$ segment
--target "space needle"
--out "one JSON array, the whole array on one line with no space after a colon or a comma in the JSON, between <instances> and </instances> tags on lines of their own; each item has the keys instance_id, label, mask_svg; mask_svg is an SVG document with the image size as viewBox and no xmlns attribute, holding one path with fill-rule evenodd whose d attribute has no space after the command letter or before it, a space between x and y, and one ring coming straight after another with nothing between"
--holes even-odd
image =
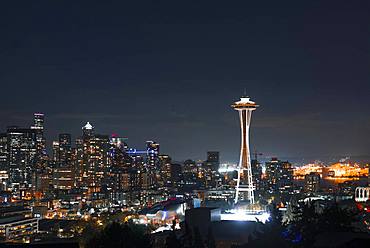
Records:
<instances>
[{"instance_id":1,"label":"space needle","mask_svg":"<svg viewBox=\"0 0 370 248\"><path fill-rule=\"evenodd\" d=\"M250 204L255 204L254 193L255 188L253 184L251 165L250 151L249 146L249 130L252 112L254 110L259 106L255 102L251 101L249 97L243 96L240 100L231 105L231 107L238 111L240 120L241 130L241 143L240 158L238 166L238 172L236 190L234 203L236 204L239 200L239 198L242 200L249 200Z\"/></svg>"}]
</instances>

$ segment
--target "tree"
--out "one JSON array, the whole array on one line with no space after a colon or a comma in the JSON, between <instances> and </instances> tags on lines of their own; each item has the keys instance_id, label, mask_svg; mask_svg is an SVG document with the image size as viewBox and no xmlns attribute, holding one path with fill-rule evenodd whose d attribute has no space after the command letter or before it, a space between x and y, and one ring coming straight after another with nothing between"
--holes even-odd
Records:
<instances>
[{"instance_id":1,"label":"tree","mask_svg":"<svg viewBox=\"0 0 370 248\"><path fill-rule=\"evenodd\" d=\"M187 223L182 222L182 223L179 224L183 226L180 228L185 230L184 237L183 235L182 242L184 247L192 247L193 245L193 235L192 231Z\"/></svg>"},{"instance_id":2,"label":"tree","mask_svg":"<svg viewBox=\"0 0 370 248\"><path fill-rule=\"evenodd\" d=\"M282 218L282 223L283 225L287 225L291 223L299 217L300 217L301 213L299 210L299 205L297 201L293 200L293 197L287 205L287 209L284 214Z\"/></svg>"},{"instance_id":3,"label":"tree","mask_svg":"<svg viewBox=\"0 0 370 248\"><path fill-rule=\"evenodd\" d=\"M351 225L354 220L355 222L355 218L358 213L356 212L340 208L338 204L334 204L334 205L326 209L319 217L319 231L349 231L353 230Z\"/></svg>"},{"instance_id":4,"label":"tree","mask_svg":"<svg viewBox=\"0 0 370 248\"><path fill-rule=\"evenodd\" d=\"M175 231L171 231L171 232L167 238L166 239L166 248L179 248L181 247L181 243L180 242L177 238L176 233L175 235Z\"/></svg>"},{"instance_id":5,"label":"tree","mask_svg":"<svg viewBox=\"0 0 370 248\"><path fill-rule=\"evenodd\" d=\"M175 231L176 225L176 219L173 219L171 228L172 228L173 231Z\"/></svg>"},{"instance_id":6,"label":"tree","mask_svg":"<svg viewBox=\"0 0 370 248\"><path fill-rule=\"evenodd\" d=\"M112 247L133 248L151 248L151 243L149 237L145 232L143 228L136 225L120 224L116 222L111 223L113 224L108 225L100 232L94 235L85 243L85 247L98 248Z\"/></svg>"},{"instance_id":7,"label":"tree","mask_svg":"<svg viewBox=\"0 0 370 248\"><path fill-rule=\"evenodd\" d=\"M207 244L207 248L216 248L216 246L215 239L213 234L212 227L210 226L208 231Z\"/></svg>"},{"instance_id":8,"label":"tree","mask_svg":"<svg viewBox=\"0 0 370 248\"><path fill-rule=\"evenodd\" d=\"M193 243L193 247L196 248L204 248L203 240L198 227L194 227L194 233L193 238L194 236Z\"/></svg>"},{"instance_id":9,"label":"tree","mask_svg":"<svg viewBox=\"0 0 370 248\"><path fill-rule=\"evenodd\" d=\"M248 238L248 243L242 246L244 248L265 247L278 247L280 248L289 247L289 245L287 241L282 237L282 227L279 225L275 225L271 223L262 224L261 222L260 227L261 230L257 231L254 232L253 235L249 235Z\"/></svg>"},{"instance_id":10,"label":"tree","mask_svg":"<svg viewBox=\"0 0 370 248\"><path fill-rule=\"evenodd\" d=\"M337 204L335 204L323 210L324 211L320 214L315 211L315 204L305 204L300 210L300 214L297 214L295 219L288 225L287 230L287 238L293 242L299 244L304 247L308 247L312 245L315 240L316 236L321 233L326 232L349 231L353 230L351 225L354 220L357 213L340 208Z\"/></svg>"},{"instance_id":11,"label":"tree","mask_svg":"<svg viewBox=\"0 0 370 248\"><path fill-rule=\"evenodd\" d=\"M81 242L82 245L84 245L91 241L93 239L97 238L97 237L99 234L99 232L96 226L92 222L80 221L77 227L82 229L81 238L80 242Z\"/></svg>"},{"instance_id":12,"label":"tree","mask_svg":"<svg viewBox=\"0 0 370 248\"><path fill-rule=\"evenodd\" d=\"M251 235L248 236L248 243L242 246L243 248L256 247L277 247L281 248L289 246L288 242L284 239L282 235L283 229L281 219L282 221L282 217L280 212L274 203L271 207L270 212L271 216L270 221L263 224L262 222L258 222L258 225Z\"/></svg>"}]
</instances>

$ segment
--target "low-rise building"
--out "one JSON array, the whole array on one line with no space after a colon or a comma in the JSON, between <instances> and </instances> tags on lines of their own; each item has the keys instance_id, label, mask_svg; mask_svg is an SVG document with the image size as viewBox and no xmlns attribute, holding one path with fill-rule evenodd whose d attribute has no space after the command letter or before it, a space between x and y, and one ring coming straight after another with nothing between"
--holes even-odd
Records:
<instances>
[{"instance_id":1,"label":"low-rise building","mask_svg":"<svg viewBox=\"0 0 370 248\"><path fill-rule=\"evenodd\" d=\"M20 206L14 207L5 207L0 209L0 236L1 240L7 242L20 241L25 242L30 241L30 238L32 238L32 235L38 232L38 222L39 218L34 218L30 209L25 208Z\"/></svg>"}]
</instances>

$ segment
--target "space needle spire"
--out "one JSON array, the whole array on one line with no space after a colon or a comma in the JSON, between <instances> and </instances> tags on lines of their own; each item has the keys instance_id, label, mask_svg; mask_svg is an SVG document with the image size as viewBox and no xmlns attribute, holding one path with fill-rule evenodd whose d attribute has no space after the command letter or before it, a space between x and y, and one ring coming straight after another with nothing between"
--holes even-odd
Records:
<instances>
[{"instance_id":1,"label":"space needle spire","mask_svg":"<svg viewBox=\"0 0 370 248\"><path fill-rule=\"evenodd\" d=\"M236 189L235 198L235 204L240 200L249 200L250 204L255 204L254 193L255 188L253 184L251 165L250 151L249 144L249 130L251 119L252 111L259 107L255 102L251 101L249 97L243 96L240 100L231 105L231 107L238 111L240 120L241 130L241 143L240 158L238 166L238 173Z\"/></svg>"}]
</instances>

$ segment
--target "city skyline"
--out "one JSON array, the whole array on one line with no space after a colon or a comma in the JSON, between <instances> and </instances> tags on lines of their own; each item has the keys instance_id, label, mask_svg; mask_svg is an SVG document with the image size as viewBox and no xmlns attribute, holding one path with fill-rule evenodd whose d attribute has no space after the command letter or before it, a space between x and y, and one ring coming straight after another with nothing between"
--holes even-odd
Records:
<instances>
[{"instance_id":1,"label":"city skyline","mask_svg":"<svg viewBox=\"0 0 370 248\"><path fill-rule=\"evenodd\" d=\"M368 101L370 89L369 58L369 1L244 1L238 2L214 1L99 1L5 1L0 8L0 206L0 246L101 248L108 247L171 248L314 247L368 247L370 238L370 110Z\"/></svg>"},{"instance_id":2,"label":"city skyline","mask_svg":"<svg viewBox=\"0 0 370 248\"><path fill-rule=\"evenodd\" d=\"M292 154L291 155L270 153L263 153L252 144L251 154L255 157L256 152L262 161L267 161L273 157L278 157L284 160L289 160L299 165L304 165L305 163L309 163L317 161L321 161L327 163L333 163L343 159L349 159L355 162L364 162L369 161L370 155L364 154L335 153L331 154L312 154L308 155ZM48 116L43 113L41 115L45 115L46 121L44 133L46 133L46 150L50 156L52 153L52 148L53 142L57 141L60 134L70 134L73 139L81 138L81 130L89 121L84 122L80 127L74 127L75 134L65 129L61 133L56 133L56 137L48 137L47 133L52 133L54 132L47 129ZM132 148L139 149L145 149L145 141L152 139L160 142L162 138L154 139L149 137L139 141L138 138L122 135L114 131L107 133L99 132L109 136L115 136L124 137L129 143ZM202 153L198 153L194 156L175 156L172 158L176 161L183 161L189 159L204 160L206 151L217 150L217 148L210 148L216 146L208 146L206 147L202 147ZM8 127L29 128L33 128L32 117L31 113L30 118L22 120L15 124L13 123L5 126L5 128L1 131L6 132ZM230 156L224 155L224 151L220 150L221 156L220 161L223 163L228 163L237 164L239 160L239 156L238 151L233 151L234 155ZM163 146L162 151L166 154L178 154L175 152L169 152L172 148ZM229 145L232 146L238 146L234 143ZM97 130L105 129L100 127Z\"/></svg>"},{"instance_id":3,"label":"city skyline","mask_svg":"<svg viewBox=\"0 0 370 248\"><path fill-rule=\"evenodd\" d=\"M24 126L32 113L40 111L47 115L46 136L49 141L64 131L79 136L79 129L87 121L92 122L101 133L116 133L129 137L134 146L139 146L144 139L158 140L167 151L179 159L191 157L201 158L207 149L223 151L222 160L235 161L238 156L238 145L233 141L239 137L237 118L227 106L229 102L246 91L259 101L264 110L256 114L251 135L254 149L272 156L299 156L368 155L370 140L366 138L370 134L367 94L370 90L369 85L367 50L366 22L368 2L361 1L349 6L343 1L333 3L309 3L271 4L269 9L262 3L245 3L240 6L199 3L196 7L173 4L157 6L116 3L102 6L92 3L87 6L75 3L71 9L67 3L25 3L23 8L9 2L3 4L4 13L0 17L3 24L3 36L1 40L0 79L3 92L15 92L17 101L12 94L5 94L0 101L0 129L4 130L8 124Z\"/></svg>"}]
</instances>

